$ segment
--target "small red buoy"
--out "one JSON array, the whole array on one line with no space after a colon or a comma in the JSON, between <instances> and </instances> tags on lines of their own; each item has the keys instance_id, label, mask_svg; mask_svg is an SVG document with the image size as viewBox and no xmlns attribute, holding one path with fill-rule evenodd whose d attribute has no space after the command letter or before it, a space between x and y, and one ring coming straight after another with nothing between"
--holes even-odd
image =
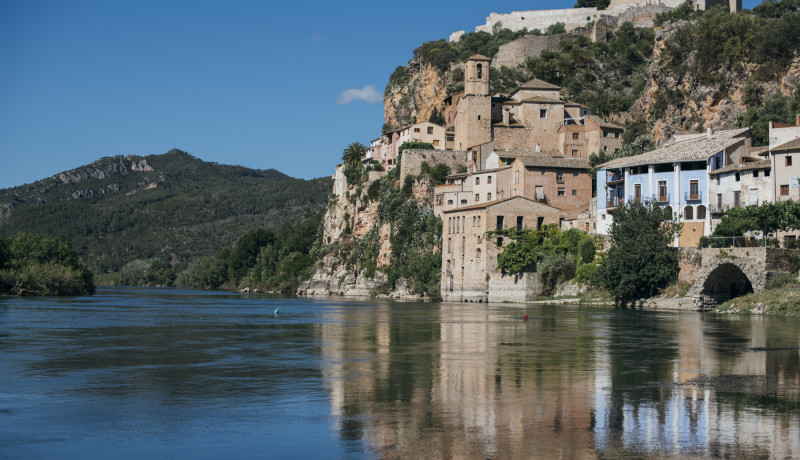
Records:
<instances>
[{"instance_id":1,"label":"small red buoy","mask_svg":"<svg viewBox=\"0 0 800 460\"><path fill-rule=\"evenodd\" d=\"M526 322L527 322L528 316L526 313L523 318L523 321Z\"/></svg>"}]
</instances>

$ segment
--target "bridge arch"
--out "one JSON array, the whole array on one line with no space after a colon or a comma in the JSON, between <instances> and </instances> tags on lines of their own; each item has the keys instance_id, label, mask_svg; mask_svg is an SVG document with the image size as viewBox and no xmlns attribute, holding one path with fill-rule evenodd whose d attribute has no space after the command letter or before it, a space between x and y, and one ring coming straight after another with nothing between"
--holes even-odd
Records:
<instances>
[{"instance_id":1,"label":"bridge arch","mask_svg":"<svg viewBox=\"0 0 800 460\"><path fill-rule=\"evenodd\" d=\"M708 273L702 285L701 295L713 298L716 302L721 302L753 292L753 285L751 281L748 277L738 265L730 262L718 264L715 268Z\"/></svg>"}]
</instances>

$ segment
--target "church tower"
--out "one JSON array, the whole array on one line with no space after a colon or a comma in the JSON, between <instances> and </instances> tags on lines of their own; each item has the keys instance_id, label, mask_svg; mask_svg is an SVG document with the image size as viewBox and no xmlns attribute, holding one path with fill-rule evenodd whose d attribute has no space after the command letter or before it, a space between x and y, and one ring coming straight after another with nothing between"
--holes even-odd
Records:
<instances>
[{"instance_id":1,"label":"church tower","mask_svg":"<svg viewBox=\"0 0 800 460\"><path fill-rule=\"evenodd\" d=\"M491 102L489 78L491 59L481 55L474 55L466 60L464 69L465 77L464 95L458 103L455 121L455 142L454 149L459 150L466 150L471 147L489 142L491 137Z\"/></svg>"}]
</instances>

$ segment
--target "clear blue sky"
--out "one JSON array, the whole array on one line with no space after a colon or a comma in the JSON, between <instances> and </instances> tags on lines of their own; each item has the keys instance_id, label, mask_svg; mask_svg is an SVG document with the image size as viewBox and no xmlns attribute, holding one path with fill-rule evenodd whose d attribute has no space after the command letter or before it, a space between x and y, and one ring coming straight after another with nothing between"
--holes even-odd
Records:
<instances>
[{"instance_id":1,"label":"clear blue sky","mask_svg":"<svg viewBox=\"0 0 800 460\"><path fill-rule=\"evenodd\" d=\"M409 61L413 49L424 41L440 39L459 29L473 30L492 12L573 7L575 0L516 1L377 1L313 2L223 1L91 1L3 0L0 9L0 189L31 182L92 162L103 156L160 154L177 147L205 160L263 169L274 168L295 177L309 178L330 175L345 146L354 141L365 143L380 134L383 118L383 105L369 95L382 92L393 69ZM753 8L759 0L745 0L744 8Z\"/></svg>"}]
</instances>

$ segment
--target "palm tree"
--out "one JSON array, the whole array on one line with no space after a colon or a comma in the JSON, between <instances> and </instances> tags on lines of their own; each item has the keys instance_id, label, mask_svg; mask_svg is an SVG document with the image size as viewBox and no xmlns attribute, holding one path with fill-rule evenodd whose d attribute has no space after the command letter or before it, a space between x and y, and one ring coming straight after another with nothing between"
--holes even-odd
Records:
<instances>
[{"instance_id":1,"label":"palm tree","mask_svg":"<svg viewBox=\"0 0 800 460\"><path fill-rule=\"evenodd\" d=\"M361 162L362 157L366 156L366 149L364 145L358 142L354 142L347 147L344 151L342 157L345 167L350 168L354 168L358 166Z\"/></svg>"}]
</instances>

